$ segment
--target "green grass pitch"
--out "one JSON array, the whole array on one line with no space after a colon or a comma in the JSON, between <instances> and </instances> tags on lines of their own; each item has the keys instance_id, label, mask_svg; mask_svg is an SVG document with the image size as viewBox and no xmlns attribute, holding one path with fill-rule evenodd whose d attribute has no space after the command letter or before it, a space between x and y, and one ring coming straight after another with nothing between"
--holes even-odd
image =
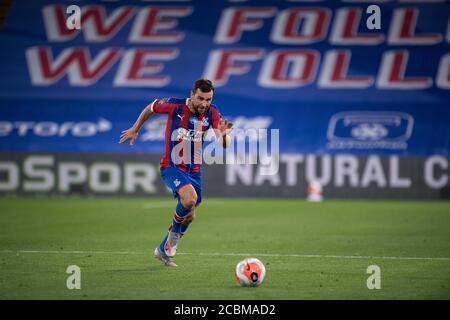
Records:
<instances>
[{"instance_id":1,"label":"green grass pitch","mask_svg":"<svg viewBox=\"0 0 450 320\"><path fill-rule=\"evenodd\" d=\"M196 219L179 245L177 258L178 268L167 268L153 258L153 250L161 240L170 222L175 204L174 199L160 198L0 198L0 299L450 299L450 202L357 201L327 200L321 203L310 203L300 200L250 199L206 199L198 210ZM268 274L263 284L256 288L242 288L234 281L234 267L244 257L257 257L265 263ZM81 290L69 290L66 286L67 275L66 270L69 265L78 265L81 271ZM368 277L367 267L375 264L381 269L381 289L369 290L366 285Z\"/></svg>"}]
</instances>

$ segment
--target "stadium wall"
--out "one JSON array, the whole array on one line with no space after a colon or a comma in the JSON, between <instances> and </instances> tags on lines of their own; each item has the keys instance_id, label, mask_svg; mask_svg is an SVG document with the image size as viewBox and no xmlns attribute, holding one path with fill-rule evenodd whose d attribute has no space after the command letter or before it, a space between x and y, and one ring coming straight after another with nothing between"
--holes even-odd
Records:
<instances>
[{"instance_id":1,"label":"stadium wall","mask_svg":"<svg viewBox=\"0 0 450 320\"><path fill-rule=\"evenodd\" d=\"M218 197L271 197L306 198L308 182L317 181L323 186L323 195L327 198L419 199L450 199L449 166L450 158L436 155L427 157L377 156L357 156L349 154L331 155L285 154L279 160L279 170L275 174L265 175L260 165L244 164L221 164L205 165L203 169L203 185L204 195ZM142 154L130 155L123 154L35 153L12 153L0 155L0 195L113 195L166 196L170 194L159 175L159 156Z\"/></svg>"}]
</instances>

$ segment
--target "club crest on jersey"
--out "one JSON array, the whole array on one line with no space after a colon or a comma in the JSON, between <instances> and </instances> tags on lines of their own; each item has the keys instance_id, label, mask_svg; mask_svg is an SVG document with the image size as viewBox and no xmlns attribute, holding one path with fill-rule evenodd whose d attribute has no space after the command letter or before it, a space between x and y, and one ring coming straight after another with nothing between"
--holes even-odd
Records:
<instances>
[{"instance_id":1,"label":"club crest on jersey","mask_svg":"<svg viewBox=\"0 0 450 320\"><path fill-rule=\"evenodd\" d=\"M181 181L177 179L175 181L174 179L174 184L177 188L179 186L181 182L179 182Z\"/></svg>"},{"instance_id":2,"label":"club crest on jersey","mask_svg":"<svg viewBox=\"0 0 450 320\"><path fill-rule=\"evenodd\" d=\"M207 118L206 117L202 119L202 125L204 126L208 126L209 124L209 122Z\"/></svg>"}]
</instances>

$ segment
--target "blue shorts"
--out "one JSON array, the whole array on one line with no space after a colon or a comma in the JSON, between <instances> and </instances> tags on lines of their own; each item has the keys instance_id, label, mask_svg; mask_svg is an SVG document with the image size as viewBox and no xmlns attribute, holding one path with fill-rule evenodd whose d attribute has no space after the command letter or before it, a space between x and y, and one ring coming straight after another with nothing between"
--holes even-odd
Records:
<instances>
[{"instance_id":1,"label":"blue shorts","mask_svg":"<svg viewBox=\"0 0 450 320\"><path fill-rule=\"evenodd\" d=\"M174 197L178 197L178 190L187 184L191 184L194 188L197 194L197 201L196 205L199 205L202 199L201 190L201 176L200 172L198 173L191 173L189 174L180 170L180 169L175 166L169 166L171 167L161 168L160 169L161 176L168 187L172 190Z\"/></svg>"}]
</instances>

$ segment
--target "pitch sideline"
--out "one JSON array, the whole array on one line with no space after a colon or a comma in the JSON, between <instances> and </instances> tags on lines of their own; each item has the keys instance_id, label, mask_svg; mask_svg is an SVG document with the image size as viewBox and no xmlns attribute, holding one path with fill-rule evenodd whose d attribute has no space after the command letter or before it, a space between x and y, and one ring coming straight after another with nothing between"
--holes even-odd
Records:
<instances>
[{"instance_id":1,"label":"pitch sideline","mask_svg":"<svg viewBox=\"0 0 450 320\"><path fill-rule=\"evenodd\" d=\"M368 256L346 255L330 255L308 254L274 254L262 253L258 254L250 253L194 253L185 252L187 253L177 253L181 255L216 256L252 256L259 257L257 256L268 257L281 257L304 258L316 258L339 259L370 259L393 260L416 260L439 261L450 261L450 257L407 257L385 256ZM146 255L150 252L117 251L80 251L36 250L0 250L0 253L30 254L101 254L124 255Z\"/></svg>"}]
</instances>

